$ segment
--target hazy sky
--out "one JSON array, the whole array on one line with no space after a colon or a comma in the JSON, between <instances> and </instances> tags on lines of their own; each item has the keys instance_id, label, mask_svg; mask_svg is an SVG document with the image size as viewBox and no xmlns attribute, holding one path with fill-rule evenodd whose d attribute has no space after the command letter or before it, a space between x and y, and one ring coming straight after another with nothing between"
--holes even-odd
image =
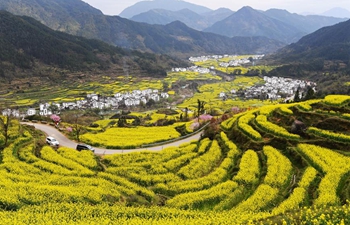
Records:
<instances>
[{"instance_id":1,"label":"hazy sky","mask_svg":"<svg viewBox=\"0 0 350 225\"><path fill-rule=\"evenodd\" d=\"M239 0L187 0L185 1L200 5L205 6L212 9L216 9L222 7L229 8L234 11L236 11L244 6L250 6L256 9L266 10L271 8L286 9L290 12L295 13L302 13L307 12L320 14L330 9L337 7L341 7L346 9L350 11L350 0ZM111 15L117 15L124 9L140 1L141 0L82 0L88 3L92 6L96 8L101 10L104 14Z\"/></svg>"}]
</instances>

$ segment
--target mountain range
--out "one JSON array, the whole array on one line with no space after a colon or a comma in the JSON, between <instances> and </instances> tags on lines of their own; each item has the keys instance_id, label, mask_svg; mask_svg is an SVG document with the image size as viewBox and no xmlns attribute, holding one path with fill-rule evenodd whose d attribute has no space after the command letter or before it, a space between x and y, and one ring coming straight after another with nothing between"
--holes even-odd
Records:
<instances>
[{"instance_id":1,"label":"mountain range","mask_svg":"<svg viewBox=\"0 0 350 225\"><path fill-rule=\"evenodd\" d=\"M229 9L225 8L221 8L216 10L200 14L194 12L188 9L183 9L178 11L174 11L162 9L153 9L147 12L144 12L134 16L129 19L138 22L142 22L150 24L154 24L165 25L172 22L176 21L180 21L184 23L188 26L192 28L200 31L205 29L211 26L215 23L224 19L234 13L234 12Z\"/></svg>"},{"instance_id":2,"label":"mountain range","mask_svg":"<svg viewBox=\"0 0 350 225\"><path fill-rule=\"evenodd\" d=\"M0 80L11 80L21 76L25 77L38 76L47 76L47 71L54 73L58 71L66 71L61 74L80 72L90 72L99 73L99 71L108 71L115 74L124 75L123 66L126 65L136 71L134 75L153 76L162 76L166 75L166 71L174 67L186 66L187 64L182 61L176 60L166 56L127 50L112 46L100 41L71 35L50 29L32 18L23 16L16 16L4 11L0 11ZM59 78L64 80L64 76Z\"/></svg>"},{"instance_id":3,"label":"mountain range","mask_svg":"<svg viewBox=\"0 0 350 225\"><path fill-rule=\"evenodd\" d=\"M333 17L346 18L350 18L350 11L347 10L347 9L336 7L337 8L333 8L323 13L322 15L327 16Z\"/></svg>"},{"instance_id":4,"label":"mountain range","mask_svg":"<svg viewBox=\"0 0 350 225\"><path fill-rule=\"evenodd\" d=\"M35 18L45 25L53 29L88 38L95 38L117 46L127 48L150 52L161 53L184 58L195 55L202 54L238 54L272 52L283 46L283 43L264 37L253 37L245 38L239 37L231 38L215 34L205 33L189 28L184 23L176 22L164 26L160 25L152 25L136 22L117 16L106 16L96 9L79 0L62 1L50 0L0 0L0 9L5 10L17 15L23 15Z\"/></svg>"},{"instance_id":5,"label":"mountain range","mask_svg":"<svg viewBox=\"0 0 350 225\"><path fill-rule=\"evenodd\" d=\"M185 9L191 10L195 13L199 14L206 13L212 11L212 10L206 7L180 0L155 0L151 1L142 1L138 2L131 6L123 10L119 15L121 17L130 19L132 17L141 13L143 13L153 9L161 9L173 11L179 11Z\"/></svg>"},{"instance_id":6,"label":"mountain range","mask_svg":"<svg viewBox=\"0 0 350 225\"><path fill-rule=\"evenodd\" d=\"M275 58L282 62L298 62L302 61L307 62L307 61L319 59L324 60L333 60L331 61L339 60L349 64L350 58L350 20L331 26L322 28L311 34L305 36L295 43L285 47L280 50L275 54Z\"/></svg>"},{"instance_id":7,"label":"mountain range","mask_svg":"<svg viewBox=\"0 0 350 225\"><path fill-rule=\"evenodd\" d=\"M218 34L230 37L239 36L262 36L288 43L296 42L303 36L313 32L325 26L334 25L347 19L333 17L312 15L304 16L289 12L285 10L277 9L272 9L265 11L256 10L250 7L244 7L236 12L224 8L201 14L196 13L188 9L183 9L179 11L173 11L162 9L155 9L133 16L131 20L139 22L144 22L150 24L160 24L164 25L177 20L184 23L191 28L204 31Z\"/></svg>"}]
</instances>

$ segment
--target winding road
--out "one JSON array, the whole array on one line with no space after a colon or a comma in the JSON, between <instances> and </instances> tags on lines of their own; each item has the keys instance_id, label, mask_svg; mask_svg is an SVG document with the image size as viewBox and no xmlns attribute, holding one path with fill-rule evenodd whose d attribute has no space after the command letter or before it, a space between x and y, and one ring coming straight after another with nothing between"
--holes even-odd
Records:
<instances>
[{"instance_id":1,"label":"winding road","mask_svg":"<svg viewBox=\"0 0 350 225\"><path fill-rule=\"evenodd\" d=\"M184 143L187 143L193 141L199 140L200 136L201 136L202 132L199 132L199 133L184 139L167 144L158 146L145 148L131 149L105 149L93 147L95 148L95 154L99 155L114 154L120 154L133 152L146 151L160 151L168 147L176 147ZM53 137L59 142L61 147L62 146L76 149L77 142L75 142L69 139L60 132L55 128L51 126L43 124L33 123L24 122L20 124L23 124L33 126L37 129L42 131L43 132L48 136L52 136Z\"/></svg>"}]
</instances>

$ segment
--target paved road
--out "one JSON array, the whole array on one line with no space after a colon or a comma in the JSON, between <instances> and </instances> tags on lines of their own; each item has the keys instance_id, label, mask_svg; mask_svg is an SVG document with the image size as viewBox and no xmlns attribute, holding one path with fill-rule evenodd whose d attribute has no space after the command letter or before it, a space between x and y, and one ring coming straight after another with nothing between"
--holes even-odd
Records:
<instances>
[{"instance_id":1,"label":"paved road","mask_svg":"<svg viewBox=\"0 0 350 225\"><path fill-rule=\"evenodd\" d=\"M109 149L95 148L95 154L99 155L112 154L117 154L142 151L159 151L164 149L168 147L176 147L184 143L187 143L195 140L199 140L200 136L202 132L196 134L185 139L184 139L164 145L152 147L135 149ZM21 124L31 125L35 127L37 129L42 131L48 135L53 137L59 141L61 147L62 146L69 147L75 149L77 144L77 142L75 142L69 139L60 132L55 128L51 126L43 124L33 123L23 123Z\"/></svg>"}]
</instances>

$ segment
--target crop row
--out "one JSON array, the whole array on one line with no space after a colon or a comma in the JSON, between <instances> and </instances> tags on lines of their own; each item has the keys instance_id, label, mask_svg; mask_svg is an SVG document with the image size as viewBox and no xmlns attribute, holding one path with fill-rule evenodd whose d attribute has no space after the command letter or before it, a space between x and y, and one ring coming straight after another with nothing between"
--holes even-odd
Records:
<instances>
[{"instance_id":1,"label":"crop row","mask_svg":"<svg viewBox=\"0 0 350 225\"><path fill-rule=\"evenodd\" d=\"M209 173L216 167L222 156L222 152L221 149L216 140L212 141L211 145L208 151L202 155L192 160L190 163L179 170L178 175L185 178L186 179L194 179L199 178L208 174Z\"/></svg>"},{"instance_id":2,"label":"crop row","mask_svg":"<svg viewBox=\"0 0 350 225\"><path fill-rule=\"evenodd\" d=\"M155 163L157 163L162 160L161 159L162 154L158 154L161 152L141 151L139 152L133 152L126 154L113 154L104 156L103 161L106 164L111 168L136 167L140 167L149 168Z\"/></svg>"},{"instance_id":3,"label":"crop row","mask_svg":"<svg viewBox=\"0 0 350 225\"><path fill-rule=\"evenodd\" d=\"M223 130L228 131L230 131L233 127L235 123L236 123L238 118L243 114L241 113L239 114L237 114L230 118L222 122L220 125L223 129Z\"/></svg>"},{"instance_id":4,"label":"crop row","mask_svg":"<svg viewBox=\"0 0 350 225\"><path fill-rule=\"evenodd\" d=\"M329 95L325 97L324 102L329 105L338 106L340 106L346 104L350 102L350 96L342 95Z\"/></svg>"},{"instance_id":5,"label":"crop row","mask_svg":"<svg viewBox=\"0 0 350 225\"><path fill-rule=\"evenodd\" d=\"M314 127L309 127L307 131L307 132L317 136L330 139L332 141L346 143L350 143L350 135L343 134L341 133L337 133L326 130L319 129Z\"/></svg>"},{"instance_id":6,"label":"crop row","mask_svg":"<svg viewBox=\"0 0 350 225\"><path fill-rule=\"evenodd\" d=\"M197 191L210 188L211 186L216 185L222 182L228 178L228 170L234 165L239 152L236 146L232 142L228 140L226 135L223 133L221 133L221 136L224 141L225 145L229 146L229 150L225 159L221 163L218 167L216 167L214 171L205 176L196 179L180 181L170 182L166 184L159 184L155 185L156 189L163 193L173 194L178 193L190 192Z\"/></svg>"},{"instance_id":7,"label":"crop row","mask_svg":"<svg viewBox=\"0 0 350 225\"><path fill-rule=\"evenodd\" d=\"M339 199L337 195L338 188L342 179L346 174L350 172L350 158L345 156L326 148L313 145L303 144L299 144L297 148L304 156L308 158L315 167L320 169L321 171L325 173L325 176L323 177L319 186L319 195L315 202L316 205L339 204Z\"/></svg>"},{"instance_id":8,"label":"crop row","mask_svg":"<svg viewBox=\"0 0 350 225\"><path fill-rule=\"evenodd\" d=\"M345 113L341 116L344 118L348 120L350 120L350 113Z\"/></svg>"},{"instance_id":9,"label":"crop row","mask_svg":"<svg viewBox=\"0 0 350 225\"><path fill-rule=\"evenodd\" d=\"M168 170L174 172L175 172L180 168L185 165L191 160L197 156L197 152L196 154L194 151L197 147L197 145L196 144L192 144L186 148L190 149L189 150L187 154L184 154L179 157L173 159L163 163L162 166Z\"/></svg>"},{"instance_id":10,"label":"crop row","mask_svg":"<svg viewBox=\"0 0 350 225\"><path fill-rule=\"evenodd\" d=\"M158 152L144 151L137 152L133 152L128 154L118 154L106 155L103 161L111 167L126 167L124 166L130 167L134 166L135 167L139 167L141 166L147 168L151 167L153 165L161 164L163 163L190 152L194 152L197 148L196 149L197 144L185 143L178 147L170 147Z\"/></svg>"},{"instance_id":11,"label":"crop row","mask_svg":"<svg viewBox=\"0 0 350 225\"><path fill-rule=\"evenodd\" d=\"M201 207L206 203L210 205L215 205L213 204L218 203L228 197L238 186L238 184L232 181L228 181L221 183L208 189L195 192L190 192L177 195L173 198L167 201L167 206L174 207L182 209L197 209Z\"/></svg>"},{"instance_id":12,"label":"crop row","mask_svg":"<svg viewBox=\"0 0 350 225\"><path fill-rule=\"evenodd\" d=\"M131 182L128 179L114 175L108 173L100 172L99 174L98 172L98 177L100 177L104 179L109 180L116 184L125 188L129 188L133 192L140 194L140 195L145 197L147 200L151 201L155 196L154 192L151 191L146 188L136 184L137 183Z\"/></svg>"},{"instance_id":13,"label":"crop row","mask_svg":"<svg viewBox=\"0 0 350 225\"><path fill-rule=\"evenodd\" d=\"M283 114L287 115L288 116L293 115L293 111L287 107L285 106L283 106L279 108L280 112Z\"/></svg>"},{"instance_id":14,"label":"crop row","mask_svg":"<svg viewBox=\"0 0 350 225\"><path fill-rule=\"evenodd\" d=\"M283 187L287 183L289 178L290 178L292 171L292 165L289 159L283 155L277 150L274 148L270 146L264 146L263 151L264 153L267 157L267 173L264 180L264 183L269 185L273 187Z\"/></svg>"},{"instance_id":15,"label":"crop row","mask_svg":"<svg viewBox=\"0 0 350 225\"><path fill-rule=\"evenodd\" d=\"M278 206L273 209L272 214L276 214L277 215L285 212L289 210L294 210L300 208L305 202L307 198L308 190L308 188L310 185L314 180L316 178L317 172L313 167L308 167L305 171L300 182L298 183L298 187L295 188L290 196L285 200Z\"/></svg>"},{"instance_id":16,"label":"crop row","mask_svg":"<svg viewBox=\"0 0 350 225\"><path fill-rule=\"evenodd\" d=\"M264 115L258 115L255 121L256 121L256 124L263 130L267 132L283 138L285 138L293 140L299 140L300 138L300 136L296 134L292 134L287 131L286 129L268 121L266 116Z\"/></svg>"},{"instance_id":17,"label":"crop row","mask_svg":"<svg viewBox=\"0 0 350 225\"><path fill-rule=\"evenodd\" d=\"M72 160L65 158L57 153L57 152L50 147L48 146L44 146L41 150L41 158L49 162L54 163L54 164L63 166L63 167L75 172L80 176L91 176L95 175L95 173L78 163Z\"/></svg>"},{"instance_id":18,"label":"crop row","mask_svg":"<svg viewBox=\"0 0 350 225\"><path fill-rule=\"evenodd\" d=\"M109 149L128 148L134 148L139 147L143 145L148 144L165 141L176 138L180 137L180 135L175 129L175 125L171 126L163 127L146 127L124 128L110 128L105 131L106 132L95 134L88 133L81 136L81 141L85 142L94 146L104 146Z\"/></svg>"},{"instance_id":19,"label":"crop row","mask_svg":"<svg viewBox=\"0 0 350 225\"><path fill-rule=\"evenodd\" d=\"M257 212L264 209L270 205L278 196L279 190L270 186L266 184L262 184L257 187L257 188L253 194L249 198L242 202L232 209L232 212L235 213L252 212L250 213Z\"/></svg>"},{"instance_id":20,"label":"crop row","mask_svg":"<svg viewBox=\"0 0 350 225\"><path fill-rule=\"evenodd\" d=\"M233 177L233 180L245 184L256 184L259 182L260 172L260 167L259 158L256 152L252 150L247 150L243 155L240 162L239 166L239 170L236 176Z\"/></svg>"},{"instance_id":21,"label":"crop row","mask_svg":"<svg viewBox=\"0 0 350 225\"><path fill-rule=\"evenodd\" d=\"M239 130L243 132L245 135L249 137L255 141L261 141L262 139L262 138L261 134L252 128L249 124L254 118L255 120L255 115L251 113L247 113L239 118L238 120L238 124L237 125Z\"/></svg>"},{"instance_id":22,"label":"crop row","mask_svg":"<svg viewBox=\"0 0 350 225\"><path fill-rule=\"evenodd\" d=\"M73 149L64 147L60 147L57 151L57 153L58 153L65 158L69 159L78 163L84 166L85 167L92 169L96 169L98 165L94 155L91 151L83 151L79 152Z\"/></svg>"},{"instance_id":23,"label":"crop row","mask_svg":"<svg viewBox=\"0 0 350 225\"><path fill-rule=\"evenodd\" d=\"M75 202L79 201L81 202L102 203L108 195L109 198L115 198L118 202L120 195L116 188L112 184L105 188L100 185L96 186L90 185L86 185L87 183L80 182L76 187L74 184L60 185L52 183L52 178L48 176L38 176L37 182L34 182L35 179L31 179L24 182L16 181L18 182L13 182L12 180L17 178L11 175L11 179L6 178L7 173L1 175L5 177L2 181L0 189L3 193L8 193L5 195L1 195L0 200L1 204L1 208L10 210L13 209L17 209L25 205L32 205L50 202ZM59 179L64 179L64 177L60 177ZM45 177L47 180L42 181ZM45 184L41 184L41 182L45 182Z\"/></svg>"},{"instance_id":24,"label":"crop row","mask_svg":"<svg viewBox=\"0 0 350 225\"><path fill-rule=\"evenodd\" d=\"M206 139L201 140L199 144L198 150L198 154L202 154L206 152L210 146L211 144L211 140L208 138L204 138Z\"/></svg>"}]
</instances>

